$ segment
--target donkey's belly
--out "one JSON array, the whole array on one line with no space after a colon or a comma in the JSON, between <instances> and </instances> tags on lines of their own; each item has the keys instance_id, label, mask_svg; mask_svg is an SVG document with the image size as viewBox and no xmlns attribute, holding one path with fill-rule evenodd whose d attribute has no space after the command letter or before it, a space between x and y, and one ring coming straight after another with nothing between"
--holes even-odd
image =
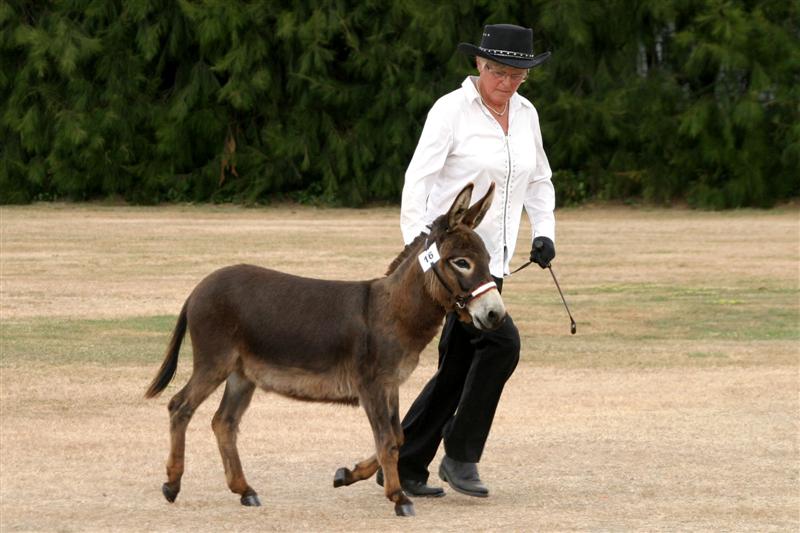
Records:
<instances>
[{"instance_id":1,"label":"donkey's belly","mask_svg":"<svg viewBox=\"0 0 800 533\"><path fill-rule=\"evenodd\" d=\"M264 390L278 393L296 399L309 401L343 403L354 405L358 405L359 401L357 393L345 369L340 365L321 373L302 369L274 365L260 361L245 361L244 372L246 376Z\"/></svg>"}]
</instances>

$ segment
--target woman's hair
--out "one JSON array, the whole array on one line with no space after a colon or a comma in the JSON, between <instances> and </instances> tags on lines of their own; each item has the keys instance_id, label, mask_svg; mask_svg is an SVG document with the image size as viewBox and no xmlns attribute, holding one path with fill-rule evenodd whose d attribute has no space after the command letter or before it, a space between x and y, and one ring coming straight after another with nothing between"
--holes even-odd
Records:
<instances>
[{"instance_id":1,"label":"woman's hair","mask_svg":"<svg viewBox=\"0 0 800 533\"><path fill-rule=\"evenodd\" d=\"M479 70L483 67L484 64L490 64L492 68L496 67L502 69L512 69L515 67L511 67L484 57L479 56L475 56L476 60L476 64ZM517 69L520 70L524 70L528 71L530 69Z\"/></svg>"}]
</instances>

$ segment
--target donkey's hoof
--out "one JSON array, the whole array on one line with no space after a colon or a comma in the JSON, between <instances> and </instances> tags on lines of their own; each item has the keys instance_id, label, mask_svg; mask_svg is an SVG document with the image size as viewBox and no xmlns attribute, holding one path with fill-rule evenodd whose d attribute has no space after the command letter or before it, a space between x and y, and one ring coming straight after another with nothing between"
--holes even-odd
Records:
<instances>
[{"instance_id":1,"label":"donkey's hoof","mask_svg":"<svg viewBox=\"0 0 800 533\"><path fill-rule=\"evenodd\" d=\"M410 502L403 504L399 504L399 503L395 505L395 511L397 516L415 516L414 505Z\"/></svg>"},{"instance_id":2,"label":"donkey's hoof","mask_svg":"<svg viewBox=\"0 0 800 533\"><path fill-rule=\"evenodd\" d=\"M349 472L347 468L343 467L337 470L334 476L333 486L336 488L350 484L347 481Z\"/></svg>"},{"instance_id":3,"label":"donkey's hoof","mask_svg":"<svg viewBox=\"0 0 800 533\"><path fill-rule=\"evenodd\" d=\"M164 496L168 502L173 503L177 497L179 490L172 489L167 483L162 484L162 492Z\"/></svg>"},{"instance_id":4,"label":"donkey's hoof","mask_svg":"<svg viewBox=\"0 0 800 533\"><path fill-rule=\"evenodd\" d=\"M241 505L247 506L260 507L261 505L260 501L256 493L248 493L244 494L241 498Z\"/></svg>"}]
</instances>

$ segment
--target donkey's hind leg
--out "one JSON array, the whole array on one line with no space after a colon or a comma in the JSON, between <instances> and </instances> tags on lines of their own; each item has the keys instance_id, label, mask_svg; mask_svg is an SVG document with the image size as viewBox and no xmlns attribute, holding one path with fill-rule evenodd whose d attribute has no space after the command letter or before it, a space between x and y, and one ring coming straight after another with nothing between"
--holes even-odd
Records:
<instances>
[{"instance_id":1,"label":"donkey's hind leg","mask_svg":"<svg viewBox=\"0 0 800 533\"><path fill-rule=\"evenodd\" d=\"M168 405L170 416L170 428L171 446L166 468L168 481L162 485L162 493L169 502L174 502L180 490L181 480L184 470L185 435L188 424L197 408L218 386L224 380L224 376L215 377L200 375L195 371L188 382L171 400Z\"/></svg>"},{"instance_id":2,"label":"donkey's hind leg","mask_svg":"<svg viewBox=\"0 0 800 533\"><path fill-rule=\"evenodd\" d=\"M239 424L242 416L250 404L255 388L254 383L245 378L237 371L228 376L224 394L219 407L212 421L212 427L217 439L228 485L231 491L241 496L241 503L246 506L261 506L256 492L247 484L240 460L236 443Z\"/></svg>"}]
</instances>

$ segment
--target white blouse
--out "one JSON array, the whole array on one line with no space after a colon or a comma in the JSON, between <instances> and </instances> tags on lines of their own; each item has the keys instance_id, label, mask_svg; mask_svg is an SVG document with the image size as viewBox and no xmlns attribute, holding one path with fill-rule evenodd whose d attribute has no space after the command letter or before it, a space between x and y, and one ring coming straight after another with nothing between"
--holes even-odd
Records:
<instances>
[{"instance_id":1,"label":"white blouse","mask_svg":"<svg viewBox=\"0 0 800 533\"><path fill-rule=\"evenodd\" d=\"M485 195L491 181L497 184L492 205L476 231L482 238L491 257L490 270L493 276L501 278L510 272L510 263L517 239L523 206L531 221L533 237L546 236L555 242L555 194L551 179L551 171L543 146L537 111L529 100L515 93L509 101L509 126L507 135L481 102L476 86L477 77L471 76L465 79L460 88L440 98L430 110L414 154L405 175L400 218L403 239L407 245L438 216L447 211L458 192L469 182L474 183L473 203Z\"/></svg>"}]
</instances>

